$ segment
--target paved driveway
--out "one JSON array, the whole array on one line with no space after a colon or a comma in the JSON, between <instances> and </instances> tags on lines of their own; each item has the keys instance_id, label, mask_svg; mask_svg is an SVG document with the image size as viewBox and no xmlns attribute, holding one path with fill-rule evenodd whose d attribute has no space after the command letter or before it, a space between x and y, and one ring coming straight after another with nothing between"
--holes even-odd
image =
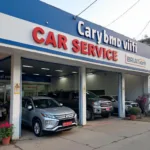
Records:
<instances>
[{"instance_id":1,"label":"paved driveway","mask_svg":"<svg viewBox=\"0 0 150 150\"><path fill-rule=\"evenodd\" d=\"M23 131L23 136L20 140L13 144L9 146L0 147L0 150L149 150L150 148L150 123L145 122L129 121L122 120L114 118L107 120L95 120L97 121L88 122L88 125L84 127L78 127L70 131L45 136L40 138L36 138L30 131Z\"/></svg>"}]
</instances>

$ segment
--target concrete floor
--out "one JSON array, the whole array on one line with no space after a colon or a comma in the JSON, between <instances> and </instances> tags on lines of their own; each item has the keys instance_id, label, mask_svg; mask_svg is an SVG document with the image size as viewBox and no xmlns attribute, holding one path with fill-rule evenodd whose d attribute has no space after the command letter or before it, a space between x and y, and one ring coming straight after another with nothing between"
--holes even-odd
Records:
<instances>
[{"instance_id":1,"label":"concrete floor","mask_svg":"<svg viewBox=\"0 0 150 150\"><path fill-rule=\"evenodd\" d=\"M78 127L74 129L71 131L64 132L51 135L46 135L43 137L38 138L33 135L31 131L27 130L23 130L23 136L20 140L13 144L9 146L2 146L1 145L0 150L51 150L149 150L150 148L150 123L146 122L131 121L116 119L118 118L112 118L108 119L100 119L95 121L89 122L88 123L85 127Z\"/></svg>"}]
</instances>

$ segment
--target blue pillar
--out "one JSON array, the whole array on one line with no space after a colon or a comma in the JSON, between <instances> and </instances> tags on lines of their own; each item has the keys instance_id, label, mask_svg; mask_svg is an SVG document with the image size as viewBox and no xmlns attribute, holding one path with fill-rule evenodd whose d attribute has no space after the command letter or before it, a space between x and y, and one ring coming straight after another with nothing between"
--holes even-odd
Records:
<instances>
[{"instance_id":1,"label":"blue pillar","mask_svg":"<svg viewBox=\"0 0 150 150\"><path fill-rule=\"evenodd\" d=\"M118 109L119 113L120 114L118 114L120 118L125 118L125 75L123 73L119 73L118 76L119 83L118 81L119 84L118 89L118 107L119 111Z\"/></svg>"}]
</instances>

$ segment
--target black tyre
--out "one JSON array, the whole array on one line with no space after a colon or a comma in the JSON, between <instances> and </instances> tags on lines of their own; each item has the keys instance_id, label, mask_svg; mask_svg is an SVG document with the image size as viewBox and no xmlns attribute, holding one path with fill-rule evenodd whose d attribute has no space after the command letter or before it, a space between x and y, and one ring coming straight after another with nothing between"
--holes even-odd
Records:
<instances>
[{"instance_id":1,"label":"black tyre","mask_svg":"<svg viewBox=\"0 0 150 150\"><path fill-rule=\"evenodd\" d=\"M43 135L42 126L42 124L40 120L38 119L37 119L33 121L33 125L32 128L33 126L33 131L35 135L35 136L39 137Z\"/></svg>"},{"instance_id":2,"label":"black tyre","mask_svg":"<svg viewBox=\"0 0 150 150\"><path fill-rule=\"evenodd\" d=\"M100 115L104 118L109 118L110 117L110 113L108 113Z\"/></svg>"},{"instance_id":3,"label":"black tyre","mask_svg":"<svg viewBox=\"0 0 150 150\"><path fill-rule=\"evenodd\" d=\"M88 108L86 112L86 119L89 120L94 120L94 115L92 109Z\"/></svg>"}]
</instances>

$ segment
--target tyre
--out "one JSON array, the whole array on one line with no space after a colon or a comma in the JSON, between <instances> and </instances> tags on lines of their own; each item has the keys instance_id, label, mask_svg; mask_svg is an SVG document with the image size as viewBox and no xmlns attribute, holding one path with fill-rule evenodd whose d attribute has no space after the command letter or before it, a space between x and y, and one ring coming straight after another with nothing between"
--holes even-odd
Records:
<instances>
[{"instance_id":1,"label":"tyre","mask_svg":"<svg viewBox=\"0 0 150 150\"><path fill-rule=\"evenodd\" d=\"M86 112L86 119L89 120L93 120L94 119L94 115L92 111L92 109L88 108Z\"/></svg>"},{"instance_id":2,"label":"tyre","mask_svg":"<svg viewBox=\"0 0 150 150\"><path fill-rule=\"evenodd\" d=\"M38 119L37 119L33 121L33 131L35 135L35 136L39 137L43 135L42 126L42 124L40 120Z\"/></svg>"},{"instance_id":3,"label":"tyre","mask_svg":"<svg viewBox=\"0 0 150 150\"><path fill-rule=\"evenodd\" d=\"M104 118L109 118L110 117L110 113L105 113L107 114L102 114L100 115Z\"/></svg>"}]
</instances>

